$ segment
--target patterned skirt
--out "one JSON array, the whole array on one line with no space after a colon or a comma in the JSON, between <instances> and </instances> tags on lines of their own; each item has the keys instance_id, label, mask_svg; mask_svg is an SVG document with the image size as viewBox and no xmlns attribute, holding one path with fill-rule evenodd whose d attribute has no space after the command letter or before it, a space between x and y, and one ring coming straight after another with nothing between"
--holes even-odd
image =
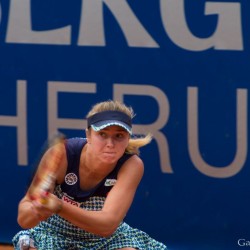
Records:
<instances>
[{"instance_id":1,"label":"patterned skirt","mask_svg":"<svg viewBox=\"0 0 250 250\"><path fill-rule=\"evenodd\" d=\"M42 222L37 226L27 230L23 230L16 234L13 239L13 244L16 250L20 250L20 239L27 235L31 240L35 247L40 250L90 250L114 250L127 247L144 250L159 250L168 249L165 245L153 239L147 233L131 227L123 221L111 237L101 237L88 232L75 226L69 222L57 215L53 215L47 220ZM83 203L83 208L90 210L99 210L102 206L104 201L99 197L92 197L92 199L84 204ZM99 204L98 206L93 208L93 204Z\"/></svg>"}]
</instances>

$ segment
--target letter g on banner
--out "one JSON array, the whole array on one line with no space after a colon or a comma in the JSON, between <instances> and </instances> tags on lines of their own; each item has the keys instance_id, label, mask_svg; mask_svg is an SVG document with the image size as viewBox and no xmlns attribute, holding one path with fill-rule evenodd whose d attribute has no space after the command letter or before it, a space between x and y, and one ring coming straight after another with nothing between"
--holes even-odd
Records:
<instances>
[{"instance_id":1,"label":"letter g on banner","mask_svg":"<svg viewBox=\"0 0 250 250\"><path fill-rule=\"evenodd\" d=\"M243 45L241 15L241 7L240 3L236 3L208 2L205 5L205 15L218 15L218 20L216 29L211 37L203 38L196 37L190 30L186 21L185 8L184 0L161 0L160 3L161 14L163 25L170 39L177 45L184 49L195 51L202 51L211 48L218 50L243 50Z\"/></svg>"}]
</instances>

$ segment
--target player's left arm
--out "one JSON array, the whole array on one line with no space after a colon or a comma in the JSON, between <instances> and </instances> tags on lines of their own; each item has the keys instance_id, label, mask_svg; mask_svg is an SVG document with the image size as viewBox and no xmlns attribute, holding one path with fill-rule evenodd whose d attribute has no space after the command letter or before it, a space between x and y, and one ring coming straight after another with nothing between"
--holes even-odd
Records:
<instances>
[{"instance_id":1,"label":"player's left arm","mask_svg":"<svg viewBox=\"0 0 250 250\"><path fill-rule=\"evenodd\" d=\"M134 155L128 160L124 164L119 171L117 181L115 185L110 192L104 204L103 211L108 214L110 219L113 223L113 231L117 228L126 215L132 203L138 186L142 178L144 171L144 165L142 161L138 156Z\"/></svg>"},{"instance_id":2,"label":"player's left arm","mask_svg":"<svg viewBox=\"0 0 250 250\"><path fill-rule=\"evenodd\" d=\"M144 165L142 161L138 156L134 155L125 162L121 168L118 174L117 182L116 183L109 193L104 204L103 209L99 211L95 211L85 210L71 205L65 202L63 203L63 207L59 215L61 216L75 225L87 231L104 237L108 237L115 231L126 215L131 205L138 186L140 182L143 175L144 169Z\"/></svg>"}]
</instances>

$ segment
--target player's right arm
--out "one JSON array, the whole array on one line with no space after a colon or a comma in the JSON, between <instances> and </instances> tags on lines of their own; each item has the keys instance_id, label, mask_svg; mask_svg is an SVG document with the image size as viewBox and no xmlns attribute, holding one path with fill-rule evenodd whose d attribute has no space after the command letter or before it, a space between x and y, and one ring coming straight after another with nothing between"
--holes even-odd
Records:
<instances>
[{"instance_id":1,"label":"player's right arm","mask_svg":"<svg viewBox=\"0 0 250 250\"><path fill-rule=\"evenodd\" d=\"M56 183L62 183L66 170L67 163L66 156L66 152L64 149L63 156L60 161L60 166L55 173L55 178L52 185L48 191L48 192L41 193L41 197L50 201L55 201L50 208L48 205L43 205L40 199L34 199L30 194L35 190L38 184L37 182L41 177L48 169L47 167L53 157L54 152L52 147L45 153L40 162L38 168L30 186L26 194L19 203L18 208L18 214L17 221L20 226L25 229L34 227L41 221L45 220L54 214L60 204L60 200L56 199L50 199L46 196L51 196L49 192L53 192ZM45 177L47 176L42 176Z\"/></svg>"}]
</instances>

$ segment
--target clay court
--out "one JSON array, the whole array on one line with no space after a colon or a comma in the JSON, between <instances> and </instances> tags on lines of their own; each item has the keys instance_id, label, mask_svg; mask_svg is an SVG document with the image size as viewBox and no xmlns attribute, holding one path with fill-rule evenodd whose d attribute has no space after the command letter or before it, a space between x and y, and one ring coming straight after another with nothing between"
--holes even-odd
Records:
<instances>
[{"instance_id":1,"label":"clay court","mask_svg":"<svg viewBox=\"0 0 250 250\"><path fill-rule=\"evenodd\" d=\"M13 246L9 245L0 245L0 250L13 250L14 249Z\"/></svg>"}]
</instances>

